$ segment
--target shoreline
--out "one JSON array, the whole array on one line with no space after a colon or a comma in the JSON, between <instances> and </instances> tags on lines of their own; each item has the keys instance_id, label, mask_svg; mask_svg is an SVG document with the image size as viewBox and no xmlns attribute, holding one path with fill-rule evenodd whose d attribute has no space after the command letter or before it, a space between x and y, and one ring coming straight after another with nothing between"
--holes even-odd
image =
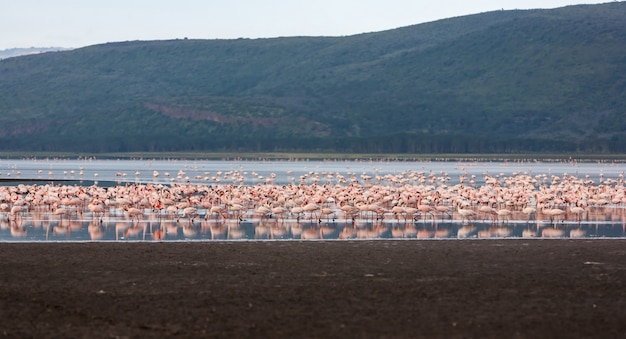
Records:
<instances>
[{"instance_id":1,"label":"shoreline","mask_svg":"<svg viewBox=\"0 0 626 339\"><path fill-rule=\"evenodd\" d=\"M217 243L221 244L238 243L310 243L336 242L343 243L352 242L356 243L365 242L472 242L527 241L531 242L538 241L626 241L626 236L622 237L582 237L578 238L560 237L547 238L547 237L524 237L474 238L378 238L356 239L343 239L335 238L313 239L286 238L282 239L218 239L214 240L202 239L151 240L128 239L120 240L59 240L21 241L0 240L0 246L3 244L113 244L117 243L122 244L152 244L157 243L167 244L171 243L180 244L190 244Z\"/></svg>"},{"instance_id":2,"label":"shoreline","mask_svg":"<svg viewBox=\"0 0 626 339\"><path fill-rule=\"evenodd\" d=\"M10 320L0 326L5 336L136 337L182 336L187 337L460 337L618 337L626 335L626 288L626 239L501 239L486 241L397 241L392 240L322 241L264 241L113 243L0 243L0 316Z\"/></svg>"},{"instance_id":3,"label":"shoreline","mask_svg":"<svg viewBox=\"0 0 626 339\"><path fill-rule=\"evenodd\" d=\"M612 162L621 163L626 162L626 155L621 153L609 154L585 153L529 153L507 154L464 154L460 153L438 154L405 154L401 153L397 154L358 153L352 154L337 153L255 152L138 152L112 153L88 153L66 152L6 152L0 152L0 158L6 159L43 160L49 159L120 160L210 160L231 161L372 161L428 162L432 161L473 162L503 162L534 161L566 163L571 162L593 163L598 162Z\"/></svg>"}]
</instances>

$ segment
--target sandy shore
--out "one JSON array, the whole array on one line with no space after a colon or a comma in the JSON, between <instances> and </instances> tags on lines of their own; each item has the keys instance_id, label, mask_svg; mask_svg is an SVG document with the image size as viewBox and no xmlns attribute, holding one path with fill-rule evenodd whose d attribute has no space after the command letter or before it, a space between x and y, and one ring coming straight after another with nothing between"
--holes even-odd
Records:
<instances>
[{"instance_id":1,"label":"sandy shore","mask_svg":"<svg viewBox=\"0 0 626 339\"><path fill-rule=\"evenodd\" d=\"M583 337L614 338L626 335L626 240L485 240L463 241L379 241L148 243L0 243L0 337L154 337L171 336L194 337L435 337Z\"/></svg>"}]
</instances>

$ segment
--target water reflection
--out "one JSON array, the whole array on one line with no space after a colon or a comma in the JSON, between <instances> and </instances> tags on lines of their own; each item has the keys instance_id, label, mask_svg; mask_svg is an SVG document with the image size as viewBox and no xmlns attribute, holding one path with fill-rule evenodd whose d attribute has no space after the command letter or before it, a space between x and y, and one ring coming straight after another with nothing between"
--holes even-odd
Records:
<instances>
[{"instance_id":1,"label":"water reflection","mask_svg":"<svg viewBox=\"0 0 626 339\"><path fill-rule=\"evenodd\" d=\"M175 219L171 220L163 219L138 220L120 219L89 220L64 218L50 214L41 214L36 217L26 217L11 219L5 217L0 219L0 241L176 241L247 240L330 240L353 239L462 239L509 238L590 238L605 237L609 238L626 237L626 223L617 223L611 220L577 221L566 220L555 222L545 221L529 222L525 220L510 220L503 222L463 221L459 219L450 219L443 221L430 219L406 222L393 220L359 220L355 222L334 221L324 222L289 219L253 219L241 221L237 219Z\"/></svg>"}]
</instances>

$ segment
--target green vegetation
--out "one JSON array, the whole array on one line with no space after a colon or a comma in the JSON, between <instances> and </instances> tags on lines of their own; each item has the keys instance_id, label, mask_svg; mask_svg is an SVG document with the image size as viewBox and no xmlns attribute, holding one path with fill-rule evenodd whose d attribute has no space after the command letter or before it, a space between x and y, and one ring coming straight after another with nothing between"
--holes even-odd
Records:
<instances>
[{"instance_id":1,"label":"green vegetation","mask_svg":"<svg viewBox=\"0 0 626 339\"><path fill-rule=\"evenodd\" d=\"M468 153L458 154L410 154L404 153L392 154L370 153L311 153L249 152L225 152L221 153L211 152L137 152L99 153L95 155L91 153L57 152L6 152L0 151L0 159L99 159L172 160L178 159L195 160L267 161L278 160L293 160L306 161L310 160L323 161L342 161L346 160L365 161L430 161L487 162L491 161L510 162L532 162L537 161L548 162L613 163L626 163L626 154L584 154L540 153L490 154L472 154Z\"/></svg>"},{"instance_id":2,"label":"green vegetation","mask_svg":"<svg viewBox=\"0 0 626 339\"><path fill-rule=\"evenodd\" d=\"M301 37L268 39L141 41L105 44L67 51L0 60L0 151L104 153L125 152L296 152L378 154L502 153L506 154L585 153L626 154L626 20L626 2L616 2L599 5L571 6L553 10L500 11L450 19L387 31L344 37Z\"/></svg>"}]
</instances>

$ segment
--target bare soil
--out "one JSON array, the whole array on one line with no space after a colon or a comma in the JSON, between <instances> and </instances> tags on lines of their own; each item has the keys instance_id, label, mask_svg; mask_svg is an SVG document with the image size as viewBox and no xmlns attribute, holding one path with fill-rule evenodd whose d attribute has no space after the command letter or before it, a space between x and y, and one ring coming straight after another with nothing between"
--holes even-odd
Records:
<instances>
[{"instance_id":1,"label":"bare soil","mask_svg":"<svg viewBox=\"0 0 626 339\"><path fill-rule=\"evenodd\" d=\"M612 338L626 337L626 240L533 240L368 241L140 243L0 243L0 337L78 337L99 338L122 337L291 337L377 337L487 337L508 338L575 337Z\"/></svg>"}]
</instances>

